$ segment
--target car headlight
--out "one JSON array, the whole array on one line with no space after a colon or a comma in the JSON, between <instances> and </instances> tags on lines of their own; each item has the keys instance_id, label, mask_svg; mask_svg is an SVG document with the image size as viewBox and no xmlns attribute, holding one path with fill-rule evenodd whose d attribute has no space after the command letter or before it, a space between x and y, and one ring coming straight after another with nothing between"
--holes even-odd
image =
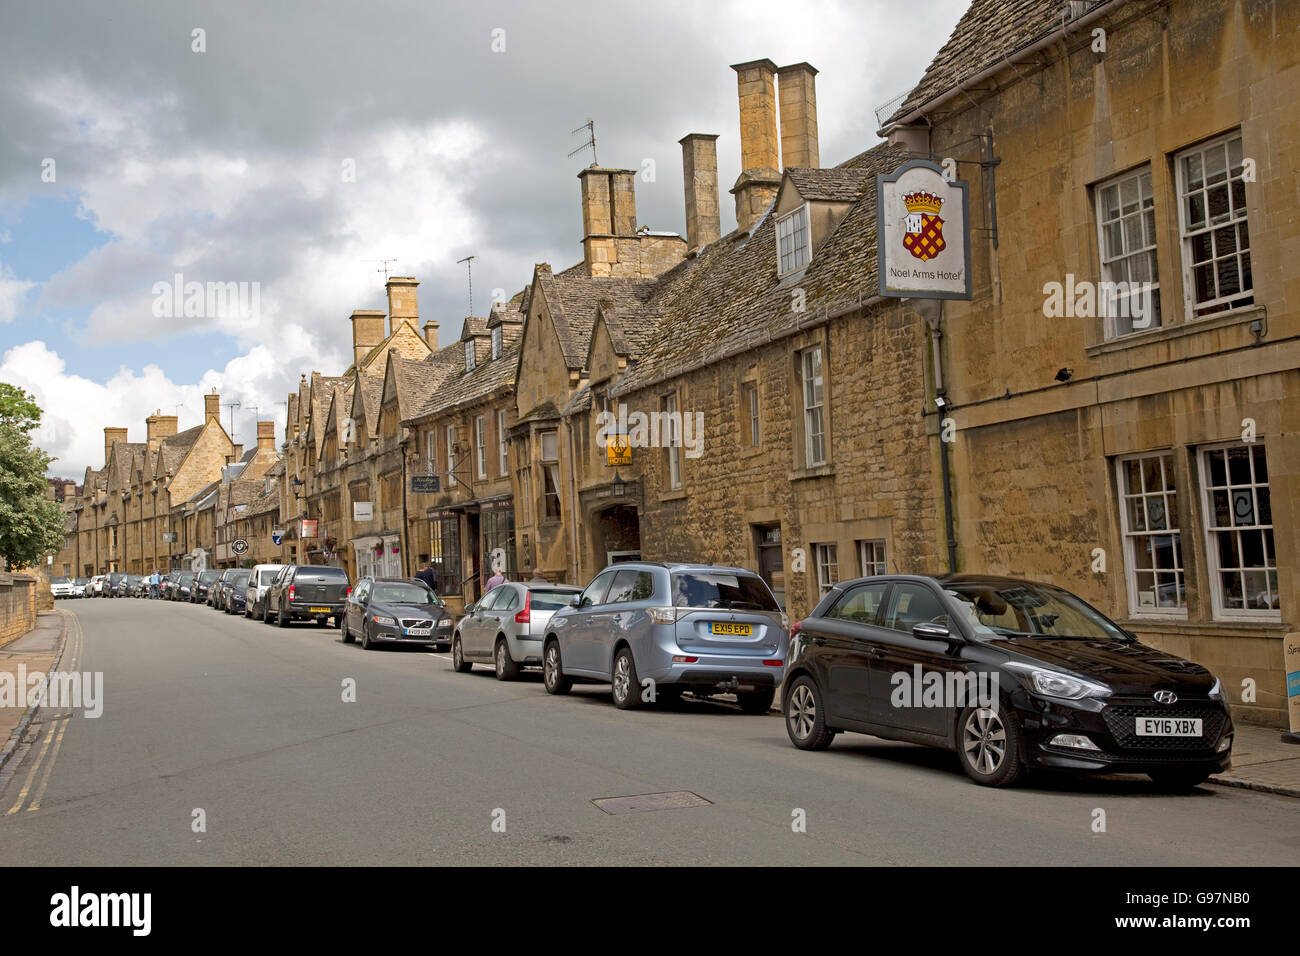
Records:
<instances>
[{"instance_id":1,"label":"car headlight","mask_svg":"<svg viewBox=\"0 0 1300 956\"><path fill-rule=\"evenodd\" d=\"M1210 699L1226 704L1226 695L1223 690L1220 679L1216 676L1213 685L1210 690L1208 695Z\"/></svg>"},{"instance_id":2,"label":"car headlight","mask_svg":"<svg viewBox=\"0 0 1300 956\"><path fill-rule=\"evenodd\" d=\"M372 615L372 619L375 623L387 626L396 626L396 621L394 618L380 615Z\"/></svg>"},{"instance_id":3,"label":"car headlight","mask_svg":"<svg viewBox=\"0 0 1300 956\"><path fill-rule=\"evenodd\" d=\"M1087 697L1107 697L1112 693L1112 689L1103 684L1087 680L1065 673L1032 665L1013 662L1004 665L1014 673L1035 693L1044 696L1070 700L1078 700Z\"/></svg>"}]
</instances>

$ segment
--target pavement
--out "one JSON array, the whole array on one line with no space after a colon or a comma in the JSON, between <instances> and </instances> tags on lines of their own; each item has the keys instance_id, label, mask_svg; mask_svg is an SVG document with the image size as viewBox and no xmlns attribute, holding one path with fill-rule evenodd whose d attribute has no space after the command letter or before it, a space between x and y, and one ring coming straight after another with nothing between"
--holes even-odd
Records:
<instances>
[{"instance_id":1,"label":"pavement","mask_svg":"<svg viewBox=\"0 0 1300 956\"><path fill-rule=\"evenodd\" d=\"M0 674L8 673L19 689L18 706L0 706L0 771L12 755L35 714L37 708L24 704L25 696L17 682L20 676L48 673L60 658L64 648L64 640L76 627L76 615L57 609L38 613L35 628L0 649Z\"/></svg>"},{"instance_id":2,"label":"pavement","mask_svg":"<svg viewBox=\"0 0 1300 956\"><path fill-rule=\"evenodd\" d=\"M1159 792L1144 776L1038 777L1005 791L974 786L948 752L844 734L824 753L805 753L790 746L779 716L746 716L731 704L687 699L670 706L618 711L604 685L577 685L569 696L547 696L535 671L514 682L498 682L485 666L457 675L446 656L414 647L364 651L332 629L298 623L283 630L190 604L125 600L77 602L60 671L102 673L103 715L89 720L75 708L41 709L0 775L0 865L496 865L1014 865L1281 866L1300 859L1300 802L1278 793L1206 784L1185 795ZM1249 729L1241 739L1244 772L1289 758L1253 759L1266 754Z\"/></svg>"},{"instance_id":3,"label":"pavement","mask_svg":"<svg viewBox=\"0 0 1300 956\"><path fill-rule=\"evenodd\" d=\"M1286 795L1300 798L1300 745L1282 741L1280 729L1236 724L1231 767L1228 772L1212 776L1211 780L1218 784Z\"/></svg>"}]
</instances>

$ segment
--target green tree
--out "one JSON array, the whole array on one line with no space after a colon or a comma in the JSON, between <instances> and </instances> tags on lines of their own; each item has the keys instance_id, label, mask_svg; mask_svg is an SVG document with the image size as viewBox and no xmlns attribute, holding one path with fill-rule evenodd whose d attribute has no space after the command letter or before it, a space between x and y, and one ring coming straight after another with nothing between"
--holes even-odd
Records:
<instances>
[{"instance_id":1,"label":"green tree","mask_svg":"<svg viewBox=\"0 0 1300 956\"><path fill-rule=\"evenodd\" d=\"M47 496L48 484L45 473L52 458L30 441L29 432L39 424L42 411L25 391L7 383L0 383L0 555L11 569L19 569L41 562L47 554L59 549L65 534L65 516L59 504Z\"/></svg>"}]
</instances>

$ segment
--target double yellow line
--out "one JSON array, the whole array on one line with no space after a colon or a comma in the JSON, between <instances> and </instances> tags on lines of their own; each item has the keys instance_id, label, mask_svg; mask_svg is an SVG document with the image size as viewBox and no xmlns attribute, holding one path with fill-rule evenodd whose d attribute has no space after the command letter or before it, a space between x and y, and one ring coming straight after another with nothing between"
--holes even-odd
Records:
<instances>
[{"instance_id":1,"label":"double yellow line","mask_svg":"<svg viewBox=\"0 0 1300 956\"><path fill-rule=\"evenodd\" d=\"M42 744L15 802L6 812L6 816L14 815L24 809L28 812L39 810L43 796L60 749L67 726L71 719L70 715L62 714L57 716L48 724ZM69 614L70 642L65 658L68 662L66 670L75 670L82 651L82 632L75 616Z\"/></svg>"}]
</instances>

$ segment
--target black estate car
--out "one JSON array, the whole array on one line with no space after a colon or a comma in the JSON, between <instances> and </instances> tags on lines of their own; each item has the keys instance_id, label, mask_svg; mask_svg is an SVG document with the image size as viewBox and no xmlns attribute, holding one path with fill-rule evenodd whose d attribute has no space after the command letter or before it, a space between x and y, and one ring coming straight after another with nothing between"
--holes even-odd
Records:
<instances>
[{"instance_id":1,"label":"black estate car","mask_svg":"<svg viewBox=\"0 0 1300 956\"><path fill-rule=\"evenodd\" d=\"M1010 785L1027 770L1142 773L1169 789L1189 789L1230 765L1233 727L1220 683L1206 668L1146 645L1070 592L1047 584L991 576L957 575L934 577L891 575L856 579L835 584L808 618L796 625L782 701L789 739L802 750L824 750L841 730L955 750L964 771L978 784Z\"/></svg>"},{"instance_id":2,"label":"black estate car","mask_svg":"<svg viewBox=\"0 0 1300 956\"><path fill-rule=\"evenodd\" d=\"M209 569L199 573L191 589L190 599L192 603L208 603L210 589L221 576L222 571L218 569Z\"/></svg>"},{"instance_id":3,"label":"black estate car","mask_svg":"<svg viewBox=\"0 0 1300 956\"><path fill-rule=\"evenodd\" d=\"M381 643L408 643L446 645L451 639L453 620L443 601L434 594L424 582L416 579L363 578L349 596L342 625L344 643L351 643L359 636L363 648L368 650Z\"/></svg>"},{"instance_id":4,"label":"black estate car","mask_svg":"<svg viewBox=\"0 0 1300 956\"><path fill-rule=\"evenodd\" d=\"M252 569L238 569L228 581L223 590L224 596L222 610L229 614L244 614L246 605L246 592L252 573Z\"/></svg>"},{"instance_id":5,"label":"black estate car","mask_svg":"<svg viewBox=\"0 0 1300 956\"><path fill-rule=\"evenodd\" d=\"M332 618L337 626L341 626L348 597L351 590L346 570L338 567L317 565L286 565L278 574L267 594L263 620L267 623L275 622L282 627L287 626L290 621L302 619L312 620L322 625Z\"/></svg>"}]
</instances>

